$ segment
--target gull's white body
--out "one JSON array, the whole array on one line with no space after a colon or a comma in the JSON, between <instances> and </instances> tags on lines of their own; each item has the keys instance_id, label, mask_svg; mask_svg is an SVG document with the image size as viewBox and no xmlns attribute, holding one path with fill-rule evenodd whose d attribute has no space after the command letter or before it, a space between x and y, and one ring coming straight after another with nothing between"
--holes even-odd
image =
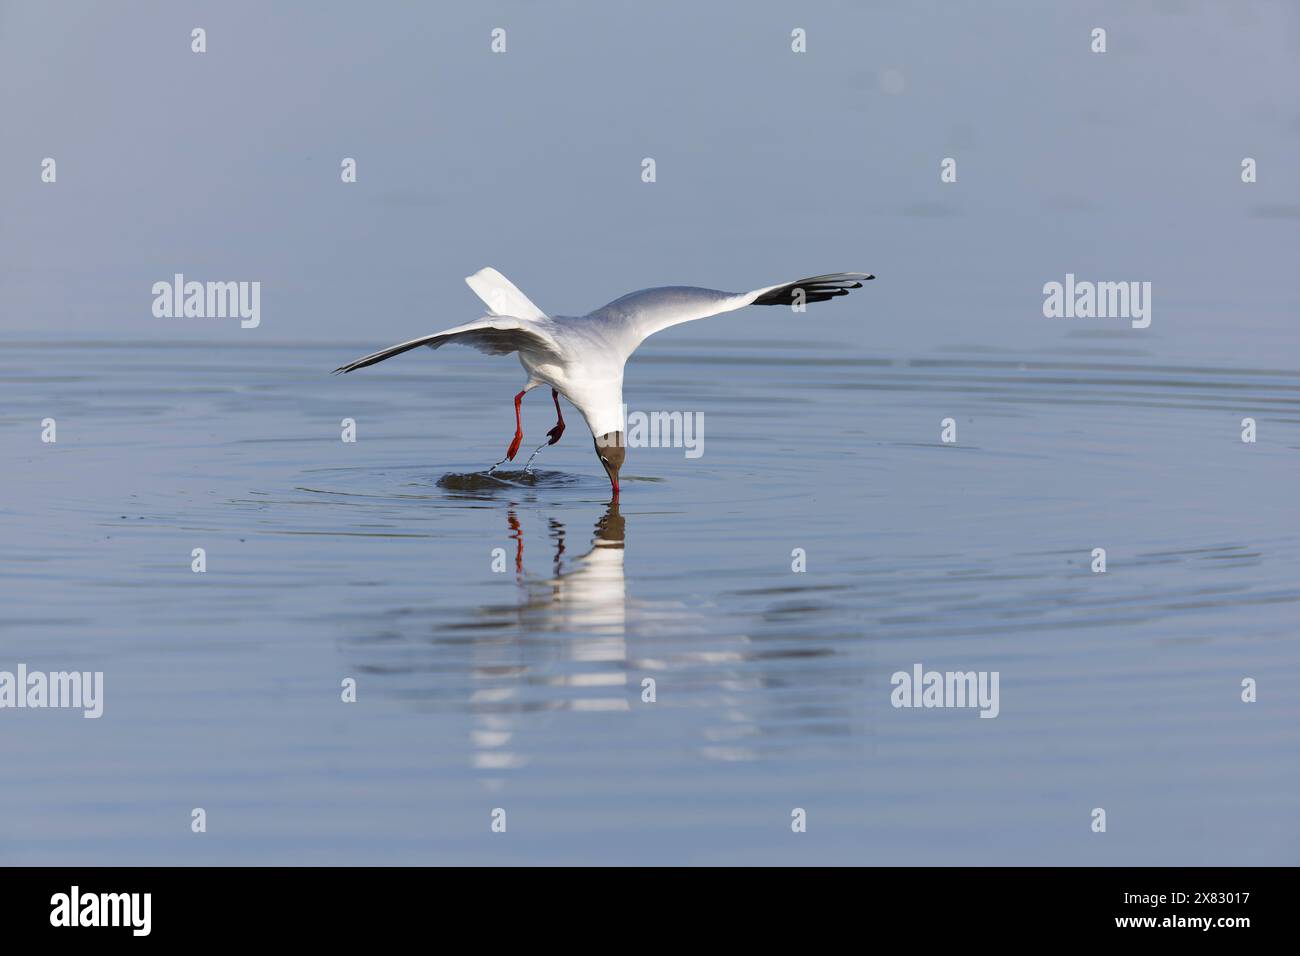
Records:
<instances>
[{"instance_id":1,"label":"gull's white body","mask_svg":"<svg viewBox=\"0 0 1300 956\"><path fill-rule=\"evenodd\" d=\"M528 376L524 392L543 384L552 386L581 412L594 437L623 430L623 369L628 358L648 336L677 324L735 310L762 300L762 304L784 304L800 292L804 296L794 301L818 301L844 294L872 276L862 273L838 273L736 293L689 287L651 288L626 295L584 316L547 316L505 277L492 268L484 268L465 280L488 307L488 315L474 322L408 341L357 360L337 371L352 371L424 344L435 349L448 342L466 344L493 355L516 352Z\"/></svg>"}]
</instances>

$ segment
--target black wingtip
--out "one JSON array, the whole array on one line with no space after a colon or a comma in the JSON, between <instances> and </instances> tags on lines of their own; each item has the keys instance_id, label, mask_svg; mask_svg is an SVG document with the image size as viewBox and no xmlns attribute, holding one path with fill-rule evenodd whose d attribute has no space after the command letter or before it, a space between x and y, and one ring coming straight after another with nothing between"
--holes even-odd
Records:
<instances>
[{"instance_id":1,"label":"black wingtip","mask_svg":"<svg viewBox=\"0 0 1300 956\"><path fill-rule=\"evenodd\" d=\"M768 291L754 300L753 305L795 305L795 291L801 291L800 303L816 303L848 295L851 290L861 288L863 282L874 278L874 275L859 273L832 273L799 280Z\"/></svg>"}]
</instances>

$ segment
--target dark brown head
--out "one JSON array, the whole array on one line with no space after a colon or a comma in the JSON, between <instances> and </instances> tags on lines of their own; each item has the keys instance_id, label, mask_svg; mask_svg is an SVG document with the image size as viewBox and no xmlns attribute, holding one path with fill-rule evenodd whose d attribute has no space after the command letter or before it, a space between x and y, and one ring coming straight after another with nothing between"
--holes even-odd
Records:
<instances>
[{"instance_id":1,"label":"dark brown head","mask_svg":"<svg viewBox=\"0 0 1300 956\"><path fill-rule=\"evenodd\" d=\"M607 433L594 438L596 452L612 484L613 493L616 497L619 493L619 473L625 459L625 450L622 432L616 431Z\"/></svg>"},{"instance_id":2,"label":"dark brown head","mask_svg":"<svg viewBox=\"0 0 1300 956\"><path fill-rule=\"evenodd\" d=\"M625 537L625 519L621 516L617 496L609 504L605 513L595 526L595 534L592 541L593 547L621 549L624 545Z\"/></svg>"}]
</instances>

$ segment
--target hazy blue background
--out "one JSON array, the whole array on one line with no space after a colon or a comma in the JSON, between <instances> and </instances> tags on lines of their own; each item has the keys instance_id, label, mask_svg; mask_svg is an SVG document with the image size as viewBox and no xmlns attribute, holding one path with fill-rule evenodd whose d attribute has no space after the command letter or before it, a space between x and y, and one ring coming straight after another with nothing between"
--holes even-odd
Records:
<instances>
[{"instance_id":1,"label":"hazy blue background","mask_svg":"<svg viewBox=\"0 0 1300 956\"><path fill-rule=\"evenodd\" d=\"M0 667L105 670L105 714L0 711L0 863L709 862L1214 864L1300 862L1300 538L1295 491L1300 432L1300 185L1300 12L1285 3L949 4L945 3L0 4ZM490 263L552 313L582 312L640 286L685 282L739 290L842 268L880 276L858 294L804 313L758 308L657 335L628 365L629 405L704 413L705 456L632 448L617 514L577 415L536 481L457 491L509 442L519 365L457 349L409 355L341 379L326 372L363 352L481 314L462 277ZM912 666L1002 672L1001 717L890 709L888 677ZM1153 325L1042 317L1042 285L1065 276L1153 283ZM194 280L260 280L263 322L153 318L151 285L179 271ZM524 407L525 453L552 425L550 401L535 392ZM360 680L358 704L338 702L341 677ZM940 419L959 421L957 446L938 443ZM1109 53L1088 52L1092 27L1108 28ZM1241 677L1260 681L1258 704L1239 702ZM487 830L495 806L510 811L508 835ZM1107 835L1088 831L1093 806L1111 814ZM1258 444L1238 441L1243 416L1259 420ZM1110 551L1106 576L1086 569L1096 546ZM338 181L343 156L358 159L359 183ZM344 415L358 419L358 443L337 440ZM659 703L639 702L643 677L659 680ZM789 832L793 806L809 810L808 833ZM1259 183L1240 183L1242 157L1259 161ZM194 806L209 810L208 834L188 830ZM207 548L209 572L189 572L191 548ZM58 418L58 444L38 441L44 417ZM958 159L958 183L939 183L944 156ZM208 53L190 53L192 27L207 28ZM790 53L791 28L808 30L808 53ZM791 548L808 550L808 573L790 573ZM44 156L58 160L58 184L39 182ZM509 53L488 52L496 26L508 30ZM658 160L658 182L640 182L644 156ZM496 547L510 556L507 574L489 570Z\"/></svg>"},{"instance_id":2,"label":"hazy blue background","mask_svg":"<svg viewBox=\"0 0 1300 956\"><path fill-rule=\"evenodd\" d=\"M0 7L0 60L5 148L0 155L4 323L6 328L189 339L386 340L461 322L479 313L461 277L492 263L551 313L581 313L634 288L673 283L740 289L842 268L877 272L869 320L844 306L803 321L876 348L1059 339L1069 327L1040 316L1042 283L1064 276L1152 280L1157 290L1152 338L1176 351L1185 337L1241 332L1228 351L1246 361L1289 349L1300 204L1296 159L1300 136L1300 8L1291 3L674 3L84 4L6 3ZM177 271L199 278L262 280L264 323L255 333L218 322L153 319L149 286ZM958 183L940 185L937 164L946 155L958 159ZM1089 53L1091 27L1109 29L1109 53ZM59 161L58 186L38 182L42 157ZM1239 182L1242 156L1259 160L1259 183ZM341 157L358 159L359 183L339 182ZM507 28L510 52L492 56L488 33ZM207 28L208 53L190 53L189 30ZM808 53L790 53L792 27L808 30ZM705 337L742 329L735 323L676 333ZM658 182L640 182L640 160L657 159ZM903 92L885 93L881 75L901 73Z\"/></svg>"}]
</instances>

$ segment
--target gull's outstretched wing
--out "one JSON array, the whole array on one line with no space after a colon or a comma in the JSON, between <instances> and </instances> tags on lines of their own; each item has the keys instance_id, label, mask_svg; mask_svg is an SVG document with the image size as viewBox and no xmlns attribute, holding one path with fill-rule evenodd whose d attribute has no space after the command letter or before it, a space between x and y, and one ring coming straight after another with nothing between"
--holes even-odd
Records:
<instances>
[{"instance_id":1,"label":"gull's outstretched wing","mask_svg":"<svg viewBox=\"0 0 1300 956\"><path fill-rule=\"evenodd\" d=\"M733 293L693 287L668 287L648 289L626 295L593 312L590 317L624 329L635 345L654 333L679 324L735 310L750 305L792 305L798 302L818 302L845 295L875 277L865 273L833 273L779 284L743 293Z\"/></svg>"},{"instance_id":2,"label":"gull's outstretched wing","mask_svg":"<svg viewBox=\"0 0 1300 956\"><path fill-rule=\"evenodd\" d=\"M487 354L503 355L518 351L524 351L553 357L556 361L560 360L560 348L550 334L540 324L508 316L490 316L467 324L398 344L362 357L335 370L344 373L372 365L421 346L427 346L436 349L449 342L469 346Z\"/></svg>"}]
</instances>

